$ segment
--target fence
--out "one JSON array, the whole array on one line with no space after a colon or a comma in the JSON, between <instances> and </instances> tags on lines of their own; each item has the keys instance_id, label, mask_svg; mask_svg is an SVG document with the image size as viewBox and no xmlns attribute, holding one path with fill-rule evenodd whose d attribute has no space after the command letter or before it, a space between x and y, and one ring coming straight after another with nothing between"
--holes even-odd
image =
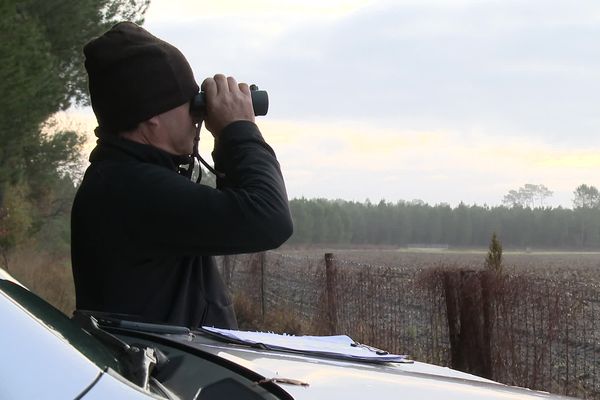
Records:
<instances>
[{"instance_id":1,"label":"fence","mask_svg":"<svg viewBox=\"0 0 600 400\"><path fill-rule=\"evenodd\" d=\"M400 354L408 354L416 360L452 367L485 376L500 382L590 399L600 399L600 321L600 282L596 280L578 281L570 277L544 278L536 275L494 274L458 266L438 266L434 268L416 268L408 265L392 266L370 265L342 260L329 254L322 258L300 257L271 252L251 255L223 257L221 265L224 279L236 298L243 299L259 320L266 321L277 315L284 315L295 322L292 333L313 334L347 334L356 340Z\"/></svg>"}]
</instances>

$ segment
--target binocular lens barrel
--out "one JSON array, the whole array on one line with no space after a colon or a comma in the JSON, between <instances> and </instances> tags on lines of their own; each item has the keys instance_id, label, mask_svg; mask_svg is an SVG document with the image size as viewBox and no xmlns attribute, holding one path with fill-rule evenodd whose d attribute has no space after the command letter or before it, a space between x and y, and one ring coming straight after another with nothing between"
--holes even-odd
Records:
<instances>
[{"instance_id":1,"label":"binocular lens barrel","mask_svg":"<svg viewBox=\"0 0 600 400\"><path fill-rule=\"evenodd\" d=\"M251 91L251 95L254 112L255 116L263 116L267 114L269 105L268 95L266 91L262 90L258 90L255 84L250 86ZM193 98L190 110L192 115L201 118L204 113L206 105L205 93L201 91Z\"/></svg>"}]
</instances>

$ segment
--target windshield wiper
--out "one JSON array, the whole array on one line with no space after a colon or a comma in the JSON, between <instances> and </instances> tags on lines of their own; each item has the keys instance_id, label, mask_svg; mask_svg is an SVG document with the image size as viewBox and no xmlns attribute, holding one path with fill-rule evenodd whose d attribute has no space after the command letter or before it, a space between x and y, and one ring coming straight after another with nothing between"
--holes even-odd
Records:
<instances>
[{"instance_id":1,"label":"windshield wiper","mask_svg":"<svg viewBox=\"0 0 600 400\"><path fill-rule=\"evenodd\" d=\"M97 319L93 316L83 312L75 311L72 319L84 330L103 344L114 354L117 356L123 367L123 376L127 379L145 390L149 390L149 385L150 377L154 368L159 362L159 358L161 364L168 361L165 355L161 353L156 349L142 346L138 347L126 343L115 336L103 330L99 325Z\"/></svg>"}]
</instances>

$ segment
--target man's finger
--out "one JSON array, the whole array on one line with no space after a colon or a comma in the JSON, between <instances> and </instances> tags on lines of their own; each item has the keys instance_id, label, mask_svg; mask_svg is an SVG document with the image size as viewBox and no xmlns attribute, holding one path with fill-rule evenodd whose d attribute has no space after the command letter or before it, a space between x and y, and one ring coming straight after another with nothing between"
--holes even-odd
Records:
<instances>
[{"instance_id":1,"label":"man's finger","mask_svg":"<svg viewBox=\"0 0 600 400\"><path fill-rule=\"evenodd\" d=\"M227 79L228 87L230 92L235 92L239 90L238 85L238 84L235 78L231 76L230 75Z\"/></svg>"},{"instance_id":2,"label":"man's finger","mask_svg":"<svg viewBox=\"0 0 600 400\"><path fill-rule=\"evenodd\" d=\"M239 83L238 88L239 86L240 92L241 90L244 94L249 95L250 93L249 85L246 83Z\"/></svg>"},{"instance_id":3,"label":"man's finger","mask_svg":"<svg viewBox=\"0 0 600 400\"><path fill-rule=\"evenodd\" d=\"M208 95L212 95L216 92L217 88L216 87L216 83L214 79L209 77L205 79L201 85L201 90L205 92Z\"/></svg>"},{"instance_id":4,"label":"man's finger","mask_svg":"<svg viewBox=\"0 0 600 400\"><path fill-rule=\"evenodd\" d=\"M226 92L230 91L229 90L227 79L223 74L217 74L213 77L216 83L217 89L217 93Z\"/></svg>"}]
</instances>

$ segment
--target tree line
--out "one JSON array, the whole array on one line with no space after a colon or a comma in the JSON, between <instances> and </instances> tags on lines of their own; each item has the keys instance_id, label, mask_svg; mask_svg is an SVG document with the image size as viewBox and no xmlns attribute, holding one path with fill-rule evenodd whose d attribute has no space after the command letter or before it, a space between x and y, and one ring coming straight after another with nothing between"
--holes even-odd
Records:
<instances>
[{"instance_id":1,"label":"tree line","mask_svg":"<svg viewBox=\"0 0 600 400\"><path fill-rule=\"evenodd\" d=\"M51 116L74 105L88 105L87 79L84 67L82 48L87 41L103 32L118 20L127 19L140 22L149 4L149 0L3 0L0 4L0 120L0 244L1 266L8 267L8 255L17 247L24 244L36 249L52 247L55 251L68 254L70 238L69 213L82 166L81 149L85 139L81 133L51 125Z\"/></svg>"},{"instance_id":2,"label":"tree line","mask_svg":"<svg viewBox=\"0 0 600 400\"><path fill-rule=\"evenodd\" d=\"M398 246L419 245L444 245L462 247L486 247L494 232L505 246L547 248L582 249L600 249L600 202L582 203L585 199L575 199L586 206L576 206L572 209L564 208L509 206L485 206L460 204L454 208L446 204L430 205L420 201L401 201L393 203L382 200L378 203L319 199L294 199L290 203L294 226L294 234L288 243L293 244L390 245Z\"/></svg>"}]
</instances>

